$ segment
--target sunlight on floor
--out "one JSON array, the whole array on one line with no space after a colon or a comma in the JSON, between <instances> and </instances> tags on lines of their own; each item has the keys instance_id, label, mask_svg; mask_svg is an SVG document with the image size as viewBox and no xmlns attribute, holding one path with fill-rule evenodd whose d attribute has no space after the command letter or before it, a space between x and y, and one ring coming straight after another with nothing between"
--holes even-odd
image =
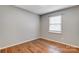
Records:
<instances>
[{"instance_id":1,"label":"sunlight on floor","mask_svg":"<svg viewBox=\"0 0 79 59\"><path fill-rule=\"evenodd\" d=\"M50 45L49 47L48 45L48 53L61 53L61 50L55 46Z\"/></svg>"}]
</instances>

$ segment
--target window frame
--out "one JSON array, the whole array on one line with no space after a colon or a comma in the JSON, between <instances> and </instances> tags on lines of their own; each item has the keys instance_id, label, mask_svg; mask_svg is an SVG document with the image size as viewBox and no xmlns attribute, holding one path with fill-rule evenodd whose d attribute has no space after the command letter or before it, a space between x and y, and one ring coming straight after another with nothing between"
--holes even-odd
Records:
<instances>
[{"instance_id":1,"label":"window frame","mask_svg":"<svg viewBox=\"0 0 79 59\"><path fill-rule=\"evenodd\" d=\"M50 25L54 25L49 23L48 24L48 32L50 33L61 34L62 34L63 28L63 19L62 15L60 13L60 15L48 16L48 23L50 21L50 17L52 17L61 16L61 31L52 31L54 30L50 31L49 29Z\"/></svg>"}]
</instances>

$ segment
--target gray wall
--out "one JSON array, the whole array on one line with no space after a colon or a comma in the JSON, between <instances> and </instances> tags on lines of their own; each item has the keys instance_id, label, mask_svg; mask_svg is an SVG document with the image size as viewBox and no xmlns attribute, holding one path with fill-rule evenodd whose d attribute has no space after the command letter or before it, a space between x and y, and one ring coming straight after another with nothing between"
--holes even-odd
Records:
<instances>
[{"instance_id":1,"label":"gray wall","mask_svg":"<svg viewBox=\"0 0 79 59\"><path fill-rule=\"evenodd\" d=\"M46 38L47 38L61 42L73 45L79 46L79 6L74 6L76 7L73 7L69 9L59 11L48 14L44 15L41 16L41 36L45 37ZM58 34L50 33L48 31L48 25L49 23L48 22L49 18L47 17L51 16L55 16L56 15L62 15L63 25L63 30L62 34Z\"/></svg>"},{"instance_id":2,"label":"gray wall","mask_svg":"<svg viewBox=\"0 0 79 59\"><path fill-rule=\"evenodd\" d=\"M41 16L41 18L39 18L39 16L35 14L31 13L27 11L25 11L21 9L10 6L0 6L0 48L6 47L12 45L25 41L26 41L37 38L38 38L40 33L41 36L47 37L47 38L61 42L63 42L74 45L79 46L79 25L78 27L79 23L79 6L75 7L65 10L59 11L52 13ZM48 16L60 15L61 14L62 14L63 20L63 30L62 34L58 34L48 33ZM40 23L41 21L41 25Z\"/></svg>"},{"instance_id":3,"label":"gray wall","mask_svg":"<svg viewBox=\"0 0 79 59\"><path fill-rule=\"evenodd\" d=\"M40 19L39 21L39 16L35 14L31 13L27 11L22 10L18 8L16 8L12 6L0 6L0 48L6 47L12 45L25 41L38 38L39 36L39 30L40 32L39 28L40 24L39 26Z\"/></svg>"}]
</instances>

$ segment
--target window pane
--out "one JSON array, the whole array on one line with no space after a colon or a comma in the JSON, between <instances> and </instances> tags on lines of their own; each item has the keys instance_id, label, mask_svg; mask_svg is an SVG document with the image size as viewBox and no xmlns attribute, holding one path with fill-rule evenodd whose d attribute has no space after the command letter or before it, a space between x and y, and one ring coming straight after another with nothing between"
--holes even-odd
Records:
<instances>
[{"instance_id":1,"label":"window pane","mask_svg":"<svg viewBox=\"0 0 79 59\"><path fill-rule=\"evenodd\" d=\"M61 14L60 16L56 16L52 17L49 18L49 24L61 23Z\"/></svg>"},{"instance_id":2,"label":"window pane","mask_svg":"<svg viewBox=\"0 0 79 59\"><path fill-rule=\"evenodd\" d=\"M50 25L49 27L49 31L56 31L61 32L61 25Z\"/></svg>"}]
</instances>

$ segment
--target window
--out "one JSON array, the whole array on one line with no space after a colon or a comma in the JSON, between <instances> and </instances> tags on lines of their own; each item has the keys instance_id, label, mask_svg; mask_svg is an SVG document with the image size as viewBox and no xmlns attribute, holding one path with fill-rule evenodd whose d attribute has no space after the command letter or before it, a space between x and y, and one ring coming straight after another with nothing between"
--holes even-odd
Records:
<instances>
[{"instance_id":1,"label":"window","mask_svg":"<svg viewBox=\"0 0 79 59\"><path fill-rule=\"evenodd\" d=\"M60 33L61 33L62 29L61 28L61 22L62 18L61 20L61 15L59 15L57 16L49 17L49 32Z\"/></svg>"}]
</instances>

